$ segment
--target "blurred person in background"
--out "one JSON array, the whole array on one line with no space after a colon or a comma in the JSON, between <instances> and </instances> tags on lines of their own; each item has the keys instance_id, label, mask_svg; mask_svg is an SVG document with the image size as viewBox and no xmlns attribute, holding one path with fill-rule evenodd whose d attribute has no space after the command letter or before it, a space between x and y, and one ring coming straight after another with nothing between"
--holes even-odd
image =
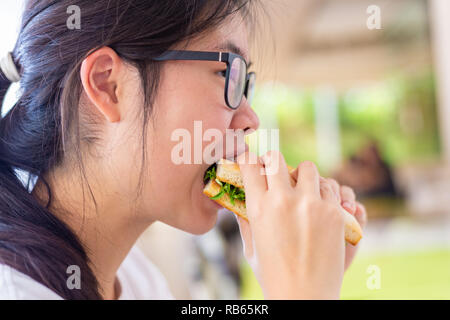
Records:
<instances>
[{"instance_id":1,"label":"blurred person in background","mask_svg":"<svg viewBox=\"0 0 450 320\"><path fill-rule=\"evenodd\" d=\"M393 196L398 195L394 184L392 171L388 164L383 160L376 141L370 141L354 155L344 162L343 163L333 176L341 184L350 186L360 196L365 196L388 195Z\"/></svg>"}]
</instances>

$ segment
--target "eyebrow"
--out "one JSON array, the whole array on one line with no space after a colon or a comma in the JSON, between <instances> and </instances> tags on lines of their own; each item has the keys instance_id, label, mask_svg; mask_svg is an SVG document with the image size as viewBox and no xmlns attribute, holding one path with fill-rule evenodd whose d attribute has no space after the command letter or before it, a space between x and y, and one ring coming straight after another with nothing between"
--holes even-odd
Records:
<instances>
[{"instance_id":1,"label":"eyebrow","mask_svg":"<svg viewBox=\"0 0 450 320\"><path fill-rule=\"evenodd\" d=\"M228 51L239 55L242 56L247 63L247 67L249 67L252 65L252 61L249 61L247 56L242 49L232 42L228 41L221 43L214 48L214 49L222 51Z\"/></svg>"}]
</instances>

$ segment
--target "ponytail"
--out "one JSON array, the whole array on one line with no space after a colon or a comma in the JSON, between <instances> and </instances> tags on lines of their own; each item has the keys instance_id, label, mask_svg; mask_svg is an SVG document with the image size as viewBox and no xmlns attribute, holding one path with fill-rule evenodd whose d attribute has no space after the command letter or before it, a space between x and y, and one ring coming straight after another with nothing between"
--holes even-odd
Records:
<instances>
[{"instance_id":1,"label":"ponytail","mask_svg":"<svg viewBox=\"0 0 450 320\"><path fill-rule=\"evenodd\" d=\"M101 299L96 278L88 264L88 258L80 242L68 226L58 219L47 209L50 204L50 191L46 183L49 196L49 201L45 207L41 206L38 202L29 192L28 188L32 174L39 175L39 168L29 161L32 156L33 150L26 147L29 142L29 128L25 128L20 125L26 112L19 102L14 107L4 118L0 119L0 263L5 264L29 276L50 289L63 298L68 299ZM81 276L81 289L70 289L67 285L67 268L72 265L76 265L80 268ZM11 82L0 67L0 107L2 103ZM30 173L26 188L17 173L20 169Z\"/></svg>"},{"instance_id":2,"label":"ponytail","mask_svg":"<svg viewBox=\"0 0 450 320\"><path fill-rule=\"evenodd\" d=\"M4 98L10 86L11 82L12 81L8 79L3 71L3 67L1 67L2 64L0 64L0 117L1 119L1 112Z\"/></svg>"}]
</instances>

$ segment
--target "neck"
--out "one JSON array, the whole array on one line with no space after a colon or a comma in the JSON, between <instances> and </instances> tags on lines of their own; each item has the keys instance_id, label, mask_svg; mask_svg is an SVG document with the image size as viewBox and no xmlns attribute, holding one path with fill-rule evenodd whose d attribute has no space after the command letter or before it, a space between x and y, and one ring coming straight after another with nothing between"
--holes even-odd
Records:
<instances>
[{"instance_id":1,"label":"neck","mask_svg":"<svg viewBox=\"0 0 450 320\"><path fill-rule=\"evenodd\" d=\"M119 267L139 237L151 223L139 221L137 213L125 199L113 192L109 196L104 192L98 192L99 189L90 183L91 189L84 197L85 202L83 206L83 190L81 184L73 183L73 180L58 176L62 171L55 170L52 174L47 174L45 178L52 191L52 202L49 210L62 221L66 223L77 236L83 245L87 253L91 267L98 281L100 292L104 299L116 299L120 294L117 289L121 286L117 283L116 274ZM33 190L33 195L45 205L47 199L44 185L40 179ZM95 204L92 199L90 191L95 198ZM84 191L89 190L85 185Z\"/></svg>"}]
</instances>

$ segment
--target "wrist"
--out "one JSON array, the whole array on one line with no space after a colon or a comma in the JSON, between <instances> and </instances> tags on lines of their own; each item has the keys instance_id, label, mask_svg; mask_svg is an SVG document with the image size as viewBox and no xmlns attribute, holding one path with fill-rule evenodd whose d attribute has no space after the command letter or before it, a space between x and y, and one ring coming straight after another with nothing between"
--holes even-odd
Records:
<instances>
[{"instance_id":1,"label":"wrist","mask_svg":"<svg viewBox=\"0 0 450 320\"><path fill-rule=\"evenodd\" d=\"M336 288L324 287L318 284L314 284L310 283L306 285L303 280L303 285L292 285L296 282L291 281L288 285L284 286L277 282L273 284L273 286L263 291L265 299L270 300L340 300L340 287Z\"/></svg>"}]
</instances>

